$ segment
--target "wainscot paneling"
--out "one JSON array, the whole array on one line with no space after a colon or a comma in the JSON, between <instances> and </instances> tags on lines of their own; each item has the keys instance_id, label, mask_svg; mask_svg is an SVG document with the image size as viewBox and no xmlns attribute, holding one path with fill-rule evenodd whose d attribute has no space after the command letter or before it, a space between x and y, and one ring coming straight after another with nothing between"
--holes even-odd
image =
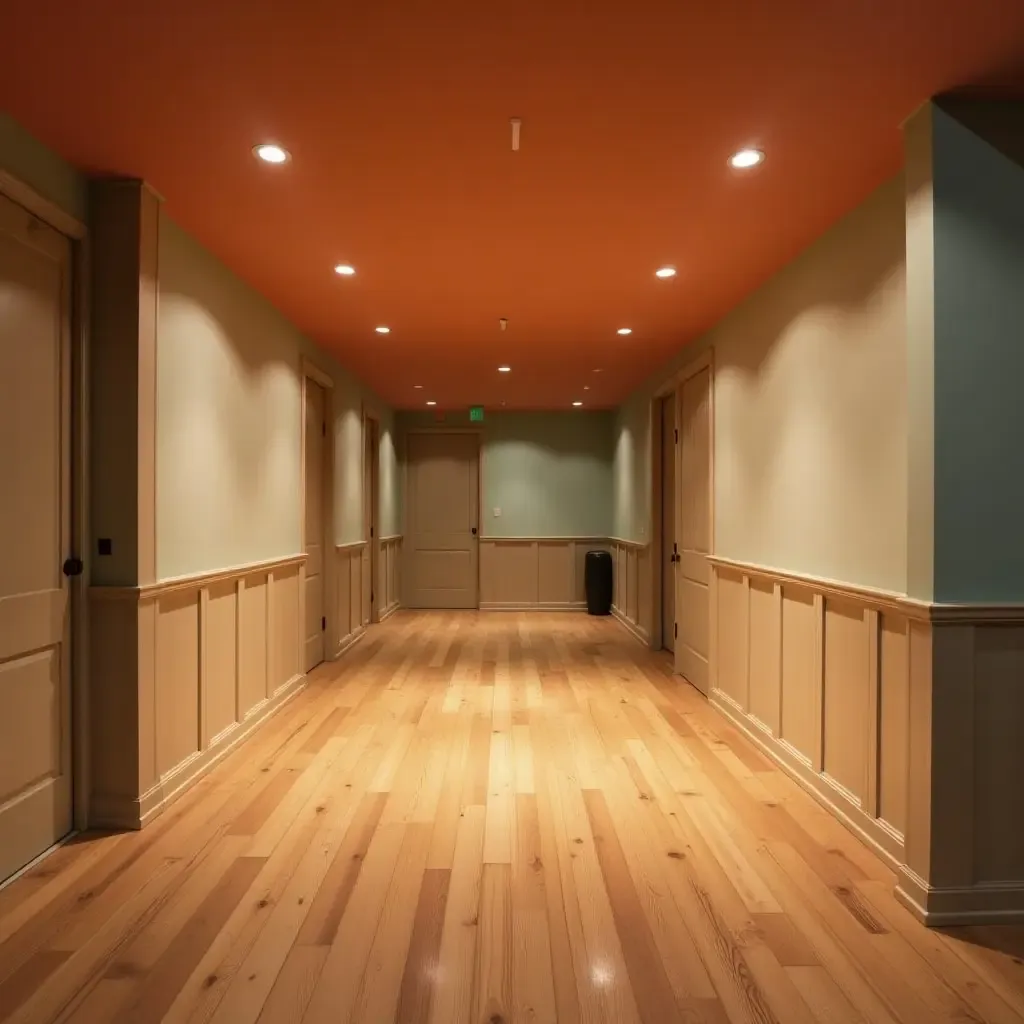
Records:
<instances>
[{"instance_id":1,"label":"wainscot paneling","mask_svg":"<svg viewBox=\"0 0 1024 1024\"><path fill-rule=\"evenodd\" d=\"M296 556L133 588L101 587L91 589L91 653L92 769L90 824L138 828L161 811L298 690L306 680L300 665L300 583L305 555Z\"/></svg>"},{"instance_id":2,"label":"wainscot paneling","mask_svg":"<svg viewBox=\"0 0 1024 1024\"><path fill-rule=\"evenodd\" d=\"M717 634L713 638L711 701L895 866L903 862L908 744L908 616L921 616L921 608L895 595L880 594L712 558L714 612Z\"/></svg>"},{"instance_id":3,"label":"wainscot paneling","mask_svg":"<svg viewBox=\"0 0 1024 1024\"><path fill-rule=\"evenodd\" d=\"M590 550L611 550L607 538L546 537L541 538L481 538L479 545L480 585L480 609L485 610L578 610L586 607L584 580L585 553Z\"/></svg>"},{"instance_id":4,"label":"wainscot paneling","mask_svg":"<svg viewBox=\"0 0 1024 1024\"><path fill-rule=\"evenodd\" d=\"M402 543L402 535L392 535L381 538L378 562L378 580L376 596L378 596L379 620L384 621L400 607L400 599Z\"/></svg>"},{"instance_id":5,"label":"wainscot paneling","mask_svg":"<svg viewBox=\"0 0 1024 1024\"><path fill-rule=\"evenodd\" d=\"M613 613L631 633L643 643L648 645L651 631L651 570L649 545L617 538L610 538L609 543L614 560Z\"/></svg>"},{"instance_id":6,"label":"wainscot paneling","mask_svg":"<svg viewBox=\"0 0 1024 1024\"><path fill-rule=\"evenodd\" d=\"M336 590L336 598L334 608L334 626L331 645L331 658L336 658L361 637L369 618L369 588L363 585L363 575L369 563L363 552L368 546L364 540L335 546L335 567L334 578Z\"/></svg>"}]
</instances>

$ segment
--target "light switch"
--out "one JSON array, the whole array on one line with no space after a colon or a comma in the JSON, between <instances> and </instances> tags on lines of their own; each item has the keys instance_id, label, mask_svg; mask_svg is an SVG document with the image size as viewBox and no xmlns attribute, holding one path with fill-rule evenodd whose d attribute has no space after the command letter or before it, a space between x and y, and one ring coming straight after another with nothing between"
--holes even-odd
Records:
<instances>
[{"instance_id":1,"label":"light switch","mask_svg":"<svg viewBox=\"0 0 1024 1024\"><path fill-rule=\"evenodd\" d=\"M496 518L501 516L501 508L496 506L493 510L493 516Z\"/></svg>"}]
</instances>

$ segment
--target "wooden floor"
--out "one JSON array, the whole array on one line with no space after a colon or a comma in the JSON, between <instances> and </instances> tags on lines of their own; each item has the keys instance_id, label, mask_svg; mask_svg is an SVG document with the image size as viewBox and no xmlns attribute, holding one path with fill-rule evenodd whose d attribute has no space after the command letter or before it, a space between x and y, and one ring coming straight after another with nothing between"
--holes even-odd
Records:
<instances>
[{"instance_id":1,"label":"wooden floor","mask_svg":"<svg viewBox=\"0 0 1024 1024\"><path fill-rule=\"evenodd\" d=\"M80 837L0 892L0 1019L18 1021L389 1022L756 1022L1024 1022L1024 928L979 928L941 934L918 926L894 901L892 873L747 743L691 689L612 621L570 615L408 613L377 627L343 660L315 671L308 689L143 833Z\"/></svg>"}]
</instances>

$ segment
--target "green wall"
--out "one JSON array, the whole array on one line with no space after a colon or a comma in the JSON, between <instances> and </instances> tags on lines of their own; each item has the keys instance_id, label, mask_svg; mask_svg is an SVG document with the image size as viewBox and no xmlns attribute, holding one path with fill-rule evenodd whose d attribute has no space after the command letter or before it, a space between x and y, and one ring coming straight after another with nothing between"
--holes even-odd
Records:
<instances>
[{"instance_id":1,"label":"green wall","mask_svg":"<svg viewBox=\"0 0 1024 1024\"><path fill-rule=\"evenodd\" d=\"M558 412L487 413L481 428L481 535L485 537L606 537L612 532L612 476L614 413L608 412ZM399 430L471 426L466 413L448 413L440 425L431 414L398 413ZM501 509L500 517L493 516L495 507Z\"/></svg>"},{"instance_id":2,"label":"green wall","mask_svg":"<svg viewBox=\"0 0 1024 1024\"><path fill-rule=\"evenodd\" d=\"M1021 441L1024 436L1024 168L942 109L935 107L933 125L934 246L934 595L936 601L1024 601L1024 474L1021 470ZM1019 110L1011 113L1021 139Z\"/></svg>"},{"instance_id":3,"label":"green wall","mask_svg":"<svg viewBox=\"0 0 1024 1024\"><path fill-rule=\"evenodd\" d=\"M82 175L30 135L8 115L0 113L0 167L82 222L87 221L87 194L86 181Z\"/></svg>"}]
</instances>

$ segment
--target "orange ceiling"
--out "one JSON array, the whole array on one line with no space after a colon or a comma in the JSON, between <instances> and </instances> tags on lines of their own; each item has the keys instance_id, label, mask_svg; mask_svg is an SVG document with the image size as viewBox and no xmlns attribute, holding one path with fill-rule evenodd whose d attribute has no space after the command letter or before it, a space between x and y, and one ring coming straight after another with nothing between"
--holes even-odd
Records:
<instances>
[{"instance_id":1,"label":"orange ceiling","mask_svg":"<svg viewBox=\"0 0 1024 1024\"><path fill-rule=\"evenodd\" d=\"M171 215L393 405L414 408L430 397L446 408L477 402L523 408L613 405L900 166L900 122L931 94L963 85L1020 83L1024 47L1024 2L1017 0L543 0L390 3L378 0L37 0L5 7L0 104L30 131L80 168L146 177L165 198ZM766 164L743 175L727 168L728 154L749 144L766 150ZM288 147L293 161L278 169L256 163L250 147L268 139ZM509 119L522 117L522 151L511 152ZM658 281L653 270L665 262L680 268L674 281ZM331 267L343 259L357 266L355 278L339 279Z\"/></svg>"}]
</instances>

